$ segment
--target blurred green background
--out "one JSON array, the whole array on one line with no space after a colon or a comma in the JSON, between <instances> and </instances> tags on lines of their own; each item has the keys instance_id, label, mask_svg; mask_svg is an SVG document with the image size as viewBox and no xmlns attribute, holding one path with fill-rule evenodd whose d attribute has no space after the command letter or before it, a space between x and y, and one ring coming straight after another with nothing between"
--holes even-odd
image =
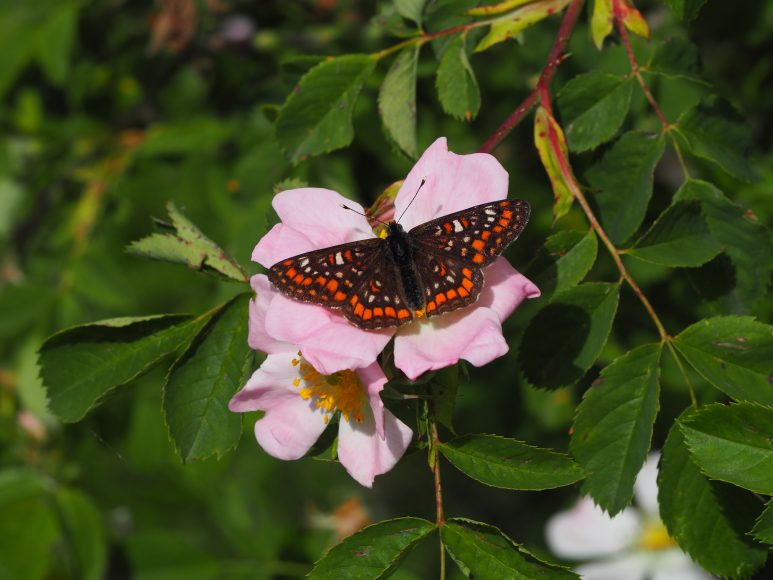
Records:
<instances>
[{"instance_id":1,"label":"blurred green background","mask_svg":"<svg viewBox=\"0 0 773 580\"><path fill-rule=\"evenodd\" d=\"M48 413L35 355L44 337L67 326L104 318L162 313L200 313L243 289L177 266L127 256L124 246L150 232L152 216L163 218L169 200L253 273L260 269L248 261L255 243L277 218L269 208L273 192L301 184L332 188L366 204L409 170L413 162L397 152L382 135L375 93L388 66L382 62L357 103L353 145L291 167L273 136L272 118L308 65L300 56L374 52L398 42L388 31L395 22L389 2L244 0L7 0L0 3L0 517L0 578L258 578L301 576L336 538L334 526L372 520L409 514L434 518L432 482L424 454L409 455L369 491L356 485L338 465L311 459L286 464L264 455L250 435L255 416L246 417L240 448L222 459L183 465L172 451L160 407L164 365L113 392L81 423L63 426ZM633 41L644 61L653 44L674 36L688 38L699 46L706 79L751 122L754 133L754 159L763 179L744 186L710 166L692 162L694 173L714 181L736 202L751 208L763 223L773 218L773 116L773 2L727 2L712 0L689 26L677 21L660 1L637 2L653 28L653 42ZM429 46L422 51L417 92L419 150L445 134L453 152L472 153L526 95L538 77L560 21L555 17L471 60L481 88L482 109L473 123L458 122L443 114L434 88L435 58ZM473 372L462 387L455 417L456 431L496 433L565 451L573 410L585 387L544 393L522 383L514 353ZM572 503L577 489L513 493L484 487L444 467L446 513L490 522L538 553L546 551L542 528L547 517ZM528 272L548 236L559 229L587 227L577 210L553 225L549 184L534 149L529 118L494 152L510 174L510 193L533 204L533 221L508 254L512 264ZM632 262L630 266L668 327L680 329L702 316L725 311L729 262L721 256L700 269L672 270ZM585 10L553 87L591 68L625 74L629 69L623 48L612 41L599 53L590 42ZM625 290L611 340L590 376L616 356L657 334L634 296ZM652 85L667 117L672 120L707 93L706 86L682 80L660 80ZM659 447L672 420L690 400L670 360L663 375L663 400L654 440ZM649 221L667 205L682 176L670 151L658 169ZM431 541L414 552L396 578L422 578L436 574L436 544ZM636 90L627 126L657 129L658 122ZM617 280L612 262L602 255L590 279ZM590 152L573 158L578 176L597 157ZM505 327L512 341L522 329L516 314ZM768 299L755 314L769 322L773 303ZM704 401L714 396L697 377L693 377ZM437 1L457 9L477 3Z\"/></svg>"}]
</instances>

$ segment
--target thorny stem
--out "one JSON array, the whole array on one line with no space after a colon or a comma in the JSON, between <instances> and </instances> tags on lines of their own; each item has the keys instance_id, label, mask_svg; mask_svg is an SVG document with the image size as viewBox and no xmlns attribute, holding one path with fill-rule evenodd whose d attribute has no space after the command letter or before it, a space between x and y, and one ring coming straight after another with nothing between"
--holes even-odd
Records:
<instances>
[{"instance_id":1,"label":"thorny stem","mask_svg":"<svg viewBox=\"0 0 773 580\"><path fill-rule=\"evenodd\" d=\"M430 422L430 434L431 436L430 449L432 453L432 469L434 477L435 502L436 506L436 524L439 528L445 524L445 519L443 506L442 489L439 458L439 446L440 442L436 423L433 410L432 416ZM441 537L439 541L440 547L440 580L444 580L446 575L445 568L445 550Z\"/></svg>"},{"instance_id":2,"label":"thorny stem","mask_svg":"<svg viewBox=\"0 0 773 580\"><path fill-rule=\"evenodd\" d=\"M621 40L625 48L631 67L632 74L638 82L647 100L659 119L664 131L670 138L676 155L686 178L689 178L689 172L680 147L673 133L676 127L668 121L658 104L641 73L641 67L638 62L634 53L627 30L624 24L624 15L620 4L620 0L613 0L613 13Z\"/></svg>"},{"instance_id":3,"label":"thorny stem","mask_svg":"<svg viewBox=\"0 0 773 580\"><path fill-rule=\"evenodd\" d=\"M477 152L489 153L498 146L501 142L523 119L538 101L541 92L547 91L558 67L565 58L564 52L577 21L583 4L583 0L573 0L567 9L555 40L550 52L545 66L535 87L502 124L484 143Z\"/></svg>"}]
</instances>

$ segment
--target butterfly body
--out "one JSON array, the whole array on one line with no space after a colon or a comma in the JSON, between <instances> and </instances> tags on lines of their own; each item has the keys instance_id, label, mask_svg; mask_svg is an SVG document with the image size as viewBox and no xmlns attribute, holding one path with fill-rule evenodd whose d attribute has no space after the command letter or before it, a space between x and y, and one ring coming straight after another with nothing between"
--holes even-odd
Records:
<instances>
[{"instance_id":1,"label":"butterfly body","mask_svg":"<svg viewBox=\"0 0 773 580\"><path fill-rule=\"evenodd\" d=\"M420 224L406 232L398 222L387 223L386 238L371 238L313 251L282 260L270 267L268 278L278 290L290 298L341 310L349 321L362 329L375 329L405 324L417 318L436 316L470 305L478 299L484 283L483 268L491 264L521 232L527 224L530 212L528 203L522 200L504 200L479 205Z\"/></svg>"}]
</instances>

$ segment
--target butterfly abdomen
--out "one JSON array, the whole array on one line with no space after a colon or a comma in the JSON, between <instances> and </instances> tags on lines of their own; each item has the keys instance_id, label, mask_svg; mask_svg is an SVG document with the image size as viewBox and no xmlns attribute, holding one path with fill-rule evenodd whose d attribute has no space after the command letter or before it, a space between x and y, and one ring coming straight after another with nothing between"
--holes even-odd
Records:
<instances>
[{"instance_id":1,"label":"butterfly abdomen","mask_svg":"<svg viewBox=\"0 0 773 580\"><path fill-rule=\"evenodd\" d=\"M389 225L387 240L390 251L390 255L394 262L400 277L398 283L402 290L402 297L408 307L414 311L424 310L425 302L420 275L414 259L409 237L399 224L394 223Z\"/></svg>"}]
</instances>

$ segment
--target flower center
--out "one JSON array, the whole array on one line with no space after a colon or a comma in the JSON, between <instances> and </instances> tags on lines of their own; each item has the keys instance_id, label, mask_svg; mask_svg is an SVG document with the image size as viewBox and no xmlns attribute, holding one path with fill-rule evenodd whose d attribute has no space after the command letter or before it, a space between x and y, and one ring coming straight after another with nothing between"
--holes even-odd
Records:
<instances>
[{"instance_id":1,"label":"flower center","mask_svg":"<svg viewBox=\"0 0 773 580\"><path fill-rule=\"evenodd\" d=\"M331 375L324 375L320 373L310 364L300 357L300 352L298 357L292 360L292 365L298 367L299 377L293 380L293 385L299 388L299 394L305 400L312 399L317 409L322 409L325 413L325 424L329 421L330 415L339 410L346 421L353 419L360 424L364 418L364 410L367 404L364 389L356 373L350 370L339 371Z\"/></svg>"},{"instance_id":2,"label":"flower center","mask_svg":"<svg viewBox=\"0 0 773 580\"><path fill-rule=\"evenodd\" d=\"M639 540L639 546L645 550L655 551L675 547L676 543L669 535L665 527L661 521L656 520L646 522Z\"/></svg>"}]
</instances>

